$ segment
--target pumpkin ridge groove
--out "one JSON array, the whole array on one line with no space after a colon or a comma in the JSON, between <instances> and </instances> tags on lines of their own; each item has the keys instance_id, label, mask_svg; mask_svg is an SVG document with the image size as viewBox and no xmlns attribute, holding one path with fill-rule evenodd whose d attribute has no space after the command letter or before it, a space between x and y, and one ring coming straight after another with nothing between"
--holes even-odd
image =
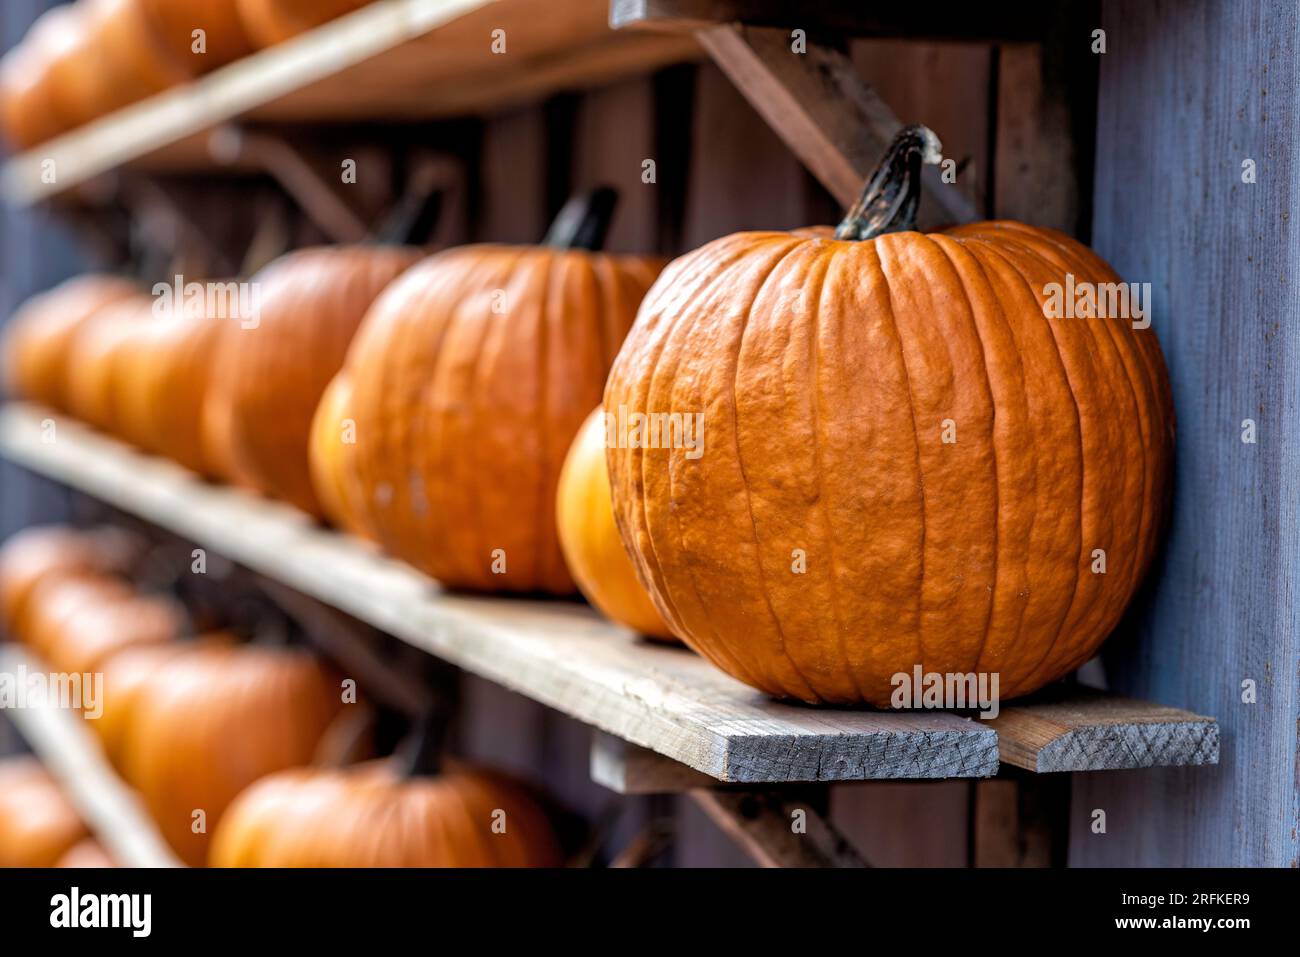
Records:
<instances>
[{"instance_id":1,"label":"pumpkin ridge groove","mask_svg":"<svg viewBox=\"0 0 1300 957\"><path fill-rule=\"evenodd\" d=\"M893 291L880 249L879 240L871 240L871 248L883 280L890 324L893 328L907 392L913 430L914 452L918 483L918 496L920 501L921 537L919 548L919 586L917 590L917 619L918 663L925 663L924 620L923 606L925 574L926 512L924 478L921 461L919 429L916 420L915 400L911 382L911 376L895 311Z\"/></svg>"},{"instance_id":2,"label":"pumpkin ridge groove","mask_svg":"<svg viewBox=\"0 0 1300 957\"><path fill-rule=\"evenodd\" d=\"M818 262L825 261L817 280L817 290L814 304L810 334L810 364L808 375L813 391L812 401L813 429L814 474L817 478L817 494L821 512L830 570L829 579L831 603L831 613L837 644L851 685L860 700L867 700L845 643L838 603L837 568L829 505L824 490L820 433L820 426L823 420L821 413L821 392L819 373L821 366L821 312L827 280L839 248L832 246L828 256L818 256ZM820 780L820 760L819 756L818 780Z\"/></svg>"},{"instance_id":3,"label":"pumpkin ridge groove","mask_svg":"<svg viewBox=\"0 0 1300 957\"><path fill-rule=\"evenodd\" d=\"M993 535L992 552L993 578L990 588L990 596L985 624L981 635L980 646L974 660L973 669L979 673L990 633L996 602L999 568L998 553L1000 538L1000 513L1001 503L997 457L996 429L998 417L998 402L993 390L992 377L989 370L987 350L989 345L981 334L967 277L947 246L946 242L956 242L946 237L941 237L945 242L938 242L936 236L927 236L931 243L936 246L948 261L959 280L966 298L974 337L981 344L979 352L991 409L989 449L992 473L993 511ZM974 256L967 255L982 274L982 267Z\"/></svg>"},{"instance_id":4,"label":"pumpkin ridge groove","mask_svg":"<svg viewBox=\"0 0 1300 957\"><path fill-rule=\"evenodd\" d=\"M1109 321L1102 320L1103 324L1124 371L1137 416L1141 440L1138 444L1142 463L1142 484L1138 530L1131 562L1128 593L1133 594L1139 585L1146 569L1155 519L1148 508L1154 477L1149 463L1148 444L1155 440L1159 428L1152 418L1153 410L1160 404L1156 399L1157 387L1152 380L1152 372L1141 344L1135 336L1114 328ZM1094 273L1098 271L1084 256L1047 234L1042 240L1063 260L1083 272ZM1142 383L1134 379L1134 366Z\"/></svg>"},{"instance_id":5,"label":"pumpkin ridge groove","mask_svg":"<svg viewBox=\"0 0 1300 957\"><path fill-rule=\"evenodd\" d=\"M772 262L746 306L738 332L731 388L731 409L736 461L745 495L745 503L753 536L759 591L775 625L781 652L811 697L807 699L824 704L824 699L815 690L789 651L783 627L772 603L762 565L761 544L752 505L752 496L741 450L739 415L739 396L738 383L740 368L740 357L754 304L758 301L767 285L785 260L803 245L803 241L795 241Z\"/></svg>"},{"instance_id":6,"label":"pumpkin ridge groove","mask_svg":"<svg viewBox=\"0 0 1300 957\"><path fill-rule=\"evenodd\" d=\"M1065 383L1073 405L1078 429L1078 451L1080 463L1079 497L1076 509L1080 553L1076 560L1070 599L1059 622L1038 661L1027 671L1025 681L1030 682L1033 677L1051 657L1074 610L1077 598L1082 565L1083 550L1086 546L1083 529L1084 517L1084 490L1087 484L1088 458L1085 452L1083 433L1083 417L1079 406L1077 394L1062 352L1060 343L1050 321L1045 319ZM1030 296L1039 301L1033 284L1018 264L992 244L980 240L992 254L1002 259L1021 280Z\"/></svg>"},{"instance_id":7,"label":"pumpkin ridge groove","mask_svg":"<svg viewBox=\"0 0 1300 957\"><path fill-rule=\"evenodd\" d=\"M718 286L725 269L710 277L706 263L700 263L699 272L704 278L692 275L688 279L695 284L684 298L674 305L674 315L670 318L661 314L661 321L665 327L644 379L644 404L650 412L650 398L661 369L665 353L669 352L676 366L680 364L680 350L670 351L674 333L689 337L691 330L689 325L678 321L678 316ZM658 587L664 579L659 549L655 544L648 510L649 496L642 496L640 504L641 519L645 540L656 564L647 577L657 586L650 591L659 593L672 615L670 622L685 640L690 631L682 625L684 619L666 587ZM715 640L709 652L698 651L711 660L716 656L729 664L745 682L755 687L763 687L766 683L755 678L755 673L713 625L711 616L705 613L704 618ZM643 448L628 448L628 473L635 472L644 489L646 483L646 469L647 457ZM704 609L704 602L697 583L695 569L687 567L687 577L699 608ZM673 514L671 521L676 539L684 540L681 518ZM732 255L731 266L743 257L744 252ZM672 485L671 456L668 460L668 482ZM687 276L677 277L679 283L687 282Z\"/></svg>"},{"instance_id":8,"label":"pumpkin ridge groove","mask_svg":"<svg viewBox=\"0 0 1300 957\"><path fill-rule=\"evenodd\" d=\"M1075 258L1062 255L1063 262L1054 261L1031 241L1017 238L1015 245L1017 252L1054 270L1061 268L1068 270L1081 264ZM1121 353L1115 345L1112 331L1108 328L1105 341L1111 348L1110 362L1124 371L1123 377L1134 412L1141 418L1141 414L1131 379ZM1089 617L1083 617L1079 623L1084 638L1089 640L1093 631L1108 631L1114 628L1113 614L1105 613L1090 624ZM1137 562L1137 552L1141 545L1136 532L1129 532L1130 542L1124 558L1127 564L1129 587L1126 591L1131 595ZM1109 326L1105 319L1095 318L1082 321L1088 341L1092 343L1092 354L1098 358L1106 352L1101 335L1091 327L1097 322ZM1098 403L1104 408L1112 408L1120 402L1113 382L1118 376L1104 374L1097 377L1097 381L1109 385L1112 395L1099 394ZM1071 662L1077 655L1079 644L1087 645L1090 641L1074 642L1068 634L1062 654L1055 657ZM1131 479L1130 457L1125 453L1122 460L1118 492L1122 494ZM1030 673L1028 680L1032 683L1043 671L1046 663L1052 661L1058 646L1054 642L1049 648L1048 654ZM1112 526L1108 529L1112 539L1105 544L1108 549L1122 548L1123 543L1119 536L1125 532ZM1079 576L1082 577L1083 558L1090 543L1084 542L1081 556ZM1097 358L1097 369L1109 369L1107 362ZM1145 446L1141 449L1143 470L1145 474ZM1086 267L1082 274L1092 276L1095 271ZM1108 589L1098 589L1101 595L1107 595ZM1098 601L1093 604L1110 604L1110 601ZM1145 509L1145 498L1141 503ZM1121 427L1118 434L1124 434ZM1105 428L1100 431L1105 435Z\"/></svg>"}]
</instances>

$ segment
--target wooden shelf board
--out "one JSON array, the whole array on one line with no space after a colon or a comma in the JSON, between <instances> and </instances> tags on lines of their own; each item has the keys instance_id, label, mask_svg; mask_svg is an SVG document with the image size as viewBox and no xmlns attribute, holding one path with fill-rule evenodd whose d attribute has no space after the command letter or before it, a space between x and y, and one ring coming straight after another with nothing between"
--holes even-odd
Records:
<instances>
[{"instance_id":1,"label":"wooden shelf board","mask_svg":"<svg viewBox=\"0 0 1300 957\"><path fill-rule=\"evenodd\" d=\"M206 163L204 151L193 147L207 132L231 120L245 118L261 122L407 121L495 111L563 89L595 85L702 55L691 37L610 31L605 0L554 0L543 7L533 0L375 0L371 5L293 40L249 56L192 83L171 89L50 141L11 159L0 173L0 190L12 204L44 200L123 164L137 162L152 169ZM505 53L492 52L493 30L505 30ZM55 182L44 181L47 160L54 161Z\"/></svg>"},{"instance_id":2,"label":"wooden shelf board","mask_svg":"<svg viewBox=\"0 0 1300 957\"><path fill-rule=\"evenodd\" d=\"M1067 701L1052 697L1005 705L996 721L975 720L945 712L891 712L813 708L777 702L730 678L688 651L642 640L574 602L492 598L448 593L430 579L358 540L323 528L290 506L206 482L172 463L146 455L48 410L16 403L0 408L0 455L194 541L457 665L635 745L672 759L719 782L744 783L992 776L1000 756L1032 770L1083 770L1217 762L1219 737L1213 719L1166 707L1084 693ZM54 441L44 441L46 418L55 420ZM1133 742L1148 742L1139 760Z\"/></svg>"},{"instance_id":3,"label":"wooden shelf board","mask_svg":"<svg viewBox=\"0 0 1300 957\"><path fill-rule=\"evenodd\" d=\"M118 864L133 867L182 867L134 793L111 768L87 721L80 713L48 704L41 706L3 710L49 772L53 775L92 831ZM0 644L0 672L13 674L48 672L48 667L18 645Z\"/></svg>"}]
</instances>

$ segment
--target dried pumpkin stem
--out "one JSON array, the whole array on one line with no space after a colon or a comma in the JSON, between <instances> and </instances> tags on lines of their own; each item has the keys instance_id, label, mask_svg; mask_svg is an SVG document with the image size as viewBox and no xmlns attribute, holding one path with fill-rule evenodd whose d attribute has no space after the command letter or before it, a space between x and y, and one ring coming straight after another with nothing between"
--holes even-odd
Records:
<instances>
[{"instance_id":1,"label":"dried pumpkin stem","mask_svg":"<svg viewBox=\"0 0 1300 957\"><path fill-rule=\"evenodd\" d=\"M412 729L400 747L402 758L402 777L436 776L441 771L442 755L451 717L449 708L435 704L413 723Z\"/></svg>"},{"instance_id":2,"label":"dried pumpkin stem","mask_svg":"<svg viewBox=\"0 0 1300 957\"><path fill-rule=\"evenodd\" d=\"M587 193L574 196L568 200L557 215L542 242L547 247L563 249L580 249L594 251L603 247L618 199L617 190L607 186L601 186Z\"/></svg>"},{"instance_id":3,"label":"dried pumpkin stem","mask_svg":"<svg viewBox=\"0 0 1300 957\"><path fill-rule=\"evenodd\" d=\"M915 230L920 196L921 171L924 164L936 164L942 159L941 144L934 132L922 125L910 125L901 130L896 136L867 182L859 198L836 229L835 238L845 240L867 240L887 233Z\"/></svg>"}]
</instances>

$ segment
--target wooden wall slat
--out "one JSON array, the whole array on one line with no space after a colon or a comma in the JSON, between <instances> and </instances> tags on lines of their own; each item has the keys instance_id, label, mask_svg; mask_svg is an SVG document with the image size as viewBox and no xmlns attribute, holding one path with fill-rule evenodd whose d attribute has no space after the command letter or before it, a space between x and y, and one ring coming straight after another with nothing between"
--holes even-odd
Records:
<instances>
[{"instance_id":1,"label":"wooden wall slat","mask_svg":"<svg viewBox=\"0 0 1300 957\"><path fill-rule=\"evenodd\" d=\"M1300 140L1300 9L1294 5L1221 0L1188 6L1107 0L1102 17L1109 51L1101 57L1094 246L1126 280L1153 284L1154 324L1170 369L1178 420L1175 502L1164 556L1150 577L1148 593L1104 651L1110 688L1217 717L1223 735L1219 766L1075 776L1070 862L1079 865L1297 866L1300 861L1300 751L1296 742L1300 706L1300 520L1300 453L1294 425L1300 409L1300 252L1295 219L1300 182L1296 145ZM1258 704L1242 703L1242 681L1257 682ZM1257 422L1257 444L1242 443L1242 420ZM1255 160L1257 183L1242 183L1242 161ZM1106 834L1092 833L1093 810L1106 812Z\"/></svg>"}]
</instances>

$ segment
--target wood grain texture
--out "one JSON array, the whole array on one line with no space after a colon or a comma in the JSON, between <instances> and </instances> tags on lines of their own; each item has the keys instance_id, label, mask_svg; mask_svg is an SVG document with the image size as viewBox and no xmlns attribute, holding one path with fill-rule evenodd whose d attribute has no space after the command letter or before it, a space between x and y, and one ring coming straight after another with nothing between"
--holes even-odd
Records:
<instances>
[{"instance_id":1,"label":"wood grain texture","mask_svg":"<svg viewBox=\"0 0 1300 957\"><path fill-rule=\"evenodd\" d=\"M990 776L997 768L996 734L982 723L944 713L888 713L818 709L775 702L718 671L687 650L649 643L600 619L591 609L570 603L496 599L446 593L426 577L358 541L322 528L291 507L206 483L172 463L148 457L57 416L56 442L42 442L41 422L49 412L11 405L0 412L0 451L12 459L175 532L429 652L579 720L680 761L718 780L743 783Z\"/></svg>"},{"instance_id":2,"label":"wood grain texture","mask_svg":"<svg viewBox=\"0 0 1300 957\"><path fill-rule=\"evenodd\" d=\"M56 778L67 797L113 858L126 867L182 867L132 790L126 786L109 765L87 721L79 713L54 706L26 707L4 711L50 774ZM28 674L48 672L47 666L20 647L10 644L0 646L0 673L17 674L24 666Z\"/></svg>"},{"instance_id":3,"label":"wood grain texture","mask_svg":"<svg viewBox=\"0 0 1300 957\"><path fill-rule=\"evenodd\" d=\"M789 31L781 28L722 25L698 32L700 43L769 125L845 209L857 198L865 181L902 125L888 105L864 82L846 53L808 40L806 52L794 52ZM927 165L923 172L924 191L917 221L926 228L976 219L974 209L959 190L941 181L939 167Z\"/></svg>"},{"instance_id":4,"label":"wood grain texture","mask_svg":"<svg viewBox=\"0 0 1300 957\"><path fill-rule=\"evenodd\" d=\"M1166 766L1216 764L1219 759L1219 728L1214 719L1179 709L1072 688L1066 693L1050 694L1028 702L1005 706L998 717L987 723L998 732L1001 762L1036 772L1085 771Z\"/></svg>"},{"instance_id":5,"label":"wood grain texture","mask_svg":"<svg viewBox=\"0 0 1300 957\"><path fill-rule=\"evenodd\" d=\"M1106 0L1101 21L1109 42L1101 63L1093 246L1129 281L1153 283L1155 328L1169 366L1178 418L1176 492L1165 555L1124 628L1103 649L1110 689L1216 715L1225 745L1219 767L1076 777L1070 860L1074 865L1249 866L1296 867L1300 862L1300 750L1296 736L1300 704L1300 451L1293 426L1300 407L1300 252L1295 233L1296 196L1300 195L1299 10L1294 4L1217 1L1192 5ZM1257 443L1242 443L1242 421L1256 420ZM1106 811L1107 834L1091 833L1092 813ZM1242 162L1253 158L1258 182L1242 183ZM1259 689L1257 703L1244 704L1242 683L1249 680Z\"/></svg>"}]
</instances>

